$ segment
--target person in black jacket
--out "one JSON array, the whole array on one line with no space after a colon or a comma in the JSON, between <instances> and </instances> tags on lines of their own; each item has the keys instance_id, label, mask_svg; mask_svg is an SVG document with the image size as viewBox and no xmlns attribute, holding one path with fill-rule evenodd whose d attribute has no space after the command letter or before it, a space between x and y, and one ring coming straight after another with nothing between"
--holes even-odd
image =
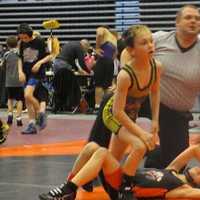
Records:
<instances>
[{"instance_id":1,"label":"person in black jacket","mask_svg":"<svg viewBox=\"0 0 200 200\"><path fill-rule=\"evenodd\" d=\"M60 69L62 68L66 68L73 71L77 71L82 74L86 74L88 73L87 68L84 61L84 58L87 52L90 47L90 44L88 40L84 39L80 40L82 41L72 41L65 44L64 45L61 50L61 51L57 57L55 59L53 64L53 68L55 73Z\"/></svg>"}]
</instances>

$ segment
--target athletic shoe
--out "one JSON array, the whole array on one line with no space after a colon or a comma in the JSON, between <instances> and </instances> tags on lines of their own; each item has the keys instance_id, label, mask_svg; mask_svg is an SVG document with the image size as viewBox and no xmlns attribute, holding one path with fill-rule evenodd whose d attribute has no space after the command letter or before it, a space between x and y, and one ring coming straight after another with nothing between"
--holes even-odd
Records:
<instances>
[{"instance_id":1,"label":"athletic shoe","mask_svg":"<svg viewBox=\"0 0 200 200\"><path fill-rule=\"evenodd\" d=\"M17 125L18 126L23 126L22 120L20 119L16 119Z\"/></svg>"},{"instance_id":2,"label":"athletic shoe","mask_svg":"<svg viewBox=\"0 0 200 200\"><path fill-rule=\"evenodd\" d=\"M1 134L0 135L0 144L2 144L6 141L6 137Z\"/></svg>"},{"instance_id":3,"label":"athletic shoe","mask_svg":"<svg viewBox=\"0 0 200 200\"><path fill-rule=\"evenodd\" d=\"M2 132L5 137L8 133L10 128L8 124L7 123L3 123L1 127L0 128L0 132Z\"/></svg>"},{"instance_id":4,"label":"athletic shoe","mask_svg":"<svg viewBox=\"0 0 200 200\"><path fill-rule=\"evenodd\" d=\"M13 115L8 115L7 124L11 125L13 122Z\"/></svg>"},{"instance_id":5,"label":"athletic shoe","mask_svg":"<svg viewBox=\"0 0 200 200\"><path fill-rule=\"evenodd\" d=\"M9 131L9 127L8 124L4 123L2 123L2 126L0 128L0 144L4 143L6 141L8 132Z\"/></svg>"},{"instance_id":6,"label":"athletic shoe","mask_svg":"<svg viewBox=\"0 0 200 200\"><path fill-rule=\"evenodd\" d=\"M61 186L51 190L48 193L44 194L40 194L39 197L40 200L75 200L76 196L76 193L74 192L69 192L66 187L67 187L66 183L62 184Z\"/></svg>"},{"instance_id":7,"label":"athletic shoe","mask_svg":"<svg viewBox=\"0 0 200 200\"><path fill-rule=\"evenodd\" d=\"M20 133L25 134L36 134L37 132L37 130L35 124L31 123L29 123L27 127Z\"/></svg>"},{"instance_id":8,"label":"athletic shoe","mask_svg":"<svg viewBox=\"0 0 200 200\"><path fill-rule=\"evenodd\" d=\"M36 124L39 128L39 130L40 130L44 129L47 125L47 117L45 113L41 112L38 114L38 116L36 120Z\"/></svg>"}]
</instances>

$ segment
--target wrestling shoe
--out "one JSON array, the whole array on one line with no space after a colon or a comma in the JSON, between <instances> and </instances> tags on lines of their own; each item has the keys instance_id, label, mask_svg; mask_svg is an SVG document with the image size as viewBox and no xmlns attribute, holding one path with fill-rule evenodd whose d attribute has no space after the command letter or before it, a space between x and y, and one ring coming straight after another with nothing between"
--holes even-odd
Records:
<instances>
[{"instance_id":1,"label":"wrestling shoe","mask_svg":"<svg viewBox=\"0 0 200 200\"><path fill-rule=\"evenodd\" d=\"M9 130L9 128L8 124L4 123L3 122L0 128L0 144L4 143L6 141Z\"/></svg>"},{"instance_id":2,"label":"wrestling shoe","mask_svg":"<svg viewBox=\"0 0 200 200\"><path fill-rule=\"evenodd\" d=\"M7 120L7 124L11 125L13 122L13 115L10 115L9 113Z\"/></svg>"},{"instance_id":3,"label":"wrestling shoe","mask_svg":"<svg viewBox=\"0 0 200 200\"><path fill-rule=\"evenodd\" d=\"M36 120L36 124L39 128L39 130L40 130L44 129L47 125L47 117L46 113L40 112L38 115L37 119Z\"/></svg>"},{"instance_id":4,"label":"wrestling shoe","mask_svg":"<svg viewBox=\"0 0 200 200\"><path fill-rule=\"evenodd\" d=\"M17 125L18 126L23 126L22 120L20 119L16 119Z\"/></svg>"},{"instance_id":5,"label":"wrestling shoe","mask_svg":"<svg viewBox=\"0 0 200 200\"><path fill-rule=\"evenodd\" d=\"M70 190L69 191L66 183L65 183L60 186L49 191L48 193L40 194L39 197L40 200L75 200L76 196L76 192L74 192Z\"/></svg>"},{"instance_id":6,"label":"wrestling shoe","mask_svg":"<svg viewBox=\"0 0 200 200\"><path fill-rule=\"evenodd\" d=\"M0 144L2 144L6 141L6 137L4 135L0 134Z\"/></svg>"},{"instance_id":7,"label":"wrestling shoe","mask_svg":"<svg viewBox=\"0 0 200 200\"><path fill-rule=\"evenodd\" d=\"M25 134L36 134L37 132L37 131L36 127L34 123L29 123L27 127L20 133Z\"/></svg>"}]
</instances>

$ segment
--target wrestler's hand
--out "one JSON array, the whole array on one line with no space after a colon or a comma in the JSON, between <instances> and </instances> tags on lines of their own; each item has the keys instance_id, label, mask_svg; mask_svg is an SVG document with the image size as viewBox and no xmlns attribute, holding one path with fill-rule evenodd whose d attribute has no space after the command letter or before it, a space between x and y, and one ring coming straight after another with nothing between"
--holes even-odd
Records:
<instances>
[{"instance_id":1,"label":"wrestler's hand","mask_svg":"<svg viewBox=\"0 0 200 200\"><path fill-rule=\"evenodd\" d=\"M150 151L154 149L155 148L155 144L154 135L148 132L144 131L143 132L140 137L148 149Z\"/></svg>"},{"instance_id":2,"label":"wrestler's hand","mask_svg":"<svg viewBox=\"0 0 200 200\"><path fill-rule=\"evenodd\" d=\"M19 80L21 83L25 83L26 81L26 77L24 73L23 72L19 72Z\"/></svg>"}]
</instances>

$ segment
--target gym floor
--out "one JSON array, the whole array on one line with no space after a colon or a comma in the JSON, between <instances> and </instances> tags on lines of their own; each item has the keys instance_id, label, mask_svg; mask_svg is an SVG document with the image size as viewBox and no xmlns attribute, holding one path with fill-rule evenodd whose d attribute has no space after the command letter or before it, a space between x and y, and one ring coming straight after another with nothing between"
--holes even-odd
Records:
<instances>
[{"instance_id":1,"label":"gym floor","mask_svg":"<svg viewBox=\"0 0 200 200\"><path fill-rule=\"evenodd\" d=\"M67 175L70 170L77 155L85 143L89 133L90 129L95 118L95 115L82 115L74 114L76 115L68 114L56 115L50 114L48 117L48 125L44 130L34 135L23 135L20 133L23 127L17 127L14 121L6 142L0 146L0 200L20 200L24 199L29 200L37 200L40 193L47 192L52 188L59 185L64 182ZM94 193L87 193L80 189L76 200L107 200L109 199L101 187L96 187ZM193 134L191 136L191 142L195 143L199 137L200 134ZM6 120L6 111L1 111L0 117ZM23 122L25 127L27 121L26 113Z\"/></svg>"}]
</instances>

